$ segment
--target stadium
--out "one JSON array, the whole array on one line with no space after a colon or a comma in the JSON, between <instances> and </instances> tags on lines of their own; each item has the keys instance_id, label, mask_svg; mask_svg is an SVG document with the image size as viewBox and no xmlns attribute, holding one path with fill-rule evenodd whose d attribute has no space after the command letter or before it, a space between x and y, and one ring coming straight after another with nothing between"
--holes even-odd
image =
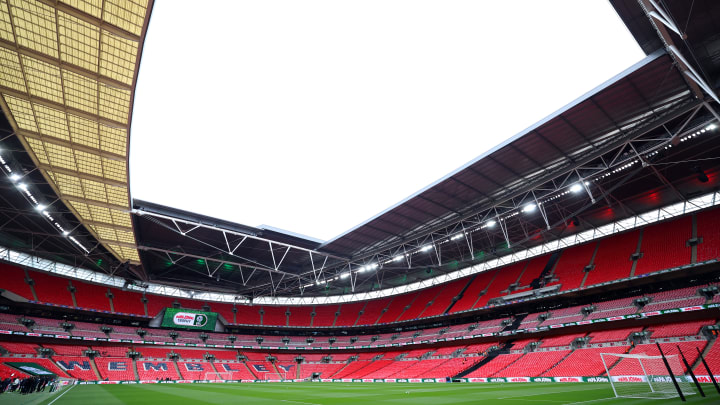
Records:
<instances>
[{"instance_id":1,"label":"stadium","mask_svg":"<svg viewBox=\"0 0 720 405\"><path fill-rule=\"evenodd\" d=\"M720 103L720 2L709 0L610 0L610 4L646 55L643 60L456 171L336 238L323 242L273 228L253 227L130 197L128 172L131 117L141 57L154 0L0 0L0 190L0 404L278 403L302 404L421 403L646 403L669 402L717 403L720 394L720 346L717 342L720 316Z\"/></svg>"}]
</instances>

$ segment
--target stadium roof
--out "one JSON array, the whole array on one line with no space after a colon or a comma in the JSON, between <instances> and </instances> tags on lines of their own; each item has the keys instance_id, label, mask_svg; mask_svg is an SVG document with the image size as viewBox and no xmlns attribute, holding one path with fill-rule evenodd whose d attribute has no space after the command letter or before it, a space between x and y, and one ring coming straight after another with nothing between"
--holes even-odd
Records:
<instances>
[{"instance_id":1,"label":"stadium roof","mask_svg":"<svg viewBox=\"0 0 720 405\"><path fill-rule=\"evenodd\" d=\"M1 104L18 138L55 193L99 242L119 260L139 263L129 211L130 201L128 178L128 149L133 96L144 38L153 1L143 0L128 1L122 0L88 1L0 1L0 58L2 69L0 80ZM78 246L88 251L91 247L78 242Z\"/></svg>"},{"instance_id":2,"label":"stadium roof","mask_svg":"<svg viewBox=\"0 0 720 405\"><path fill-rule=\"evenodd\" d=\"M55 192L91 233L82 239L91 253L75 255L83 257L104 257L101 249L92 246L93 237L120 260L100 267L106 272L145 282L150 281L199 290L210 290L250 296L343 294L401 285L447 273L496 257L676 202L718 189L718 155L720 147L713 130L718 120L715 86L718 78L716 37L720 3L698 0L695 10L705 10L701 17L688 14L687 2L669 1L669 11L649 1L611 1L649 57L521 133L361 225L326 243L267 229L249 227L137 200L133 202L132 224L116 222L112 214L128 214L117 195L75 195L57 185L67 176L84 187L94 180L108 190L127 190L125 170L124 184L104 172L105 151L98 149L95 160L83 167L68 167L51 155L45 163L28 139L76 147L70 122L74 116L89 120L89 113L67 104L69 88L57 87L55 102L39 96L19 63L11 66L23 91L2 84L3 98L44 111L50 107L61 111L60 132L33 109L25 124L37 126L35 133L21 125L16 133L53 190L42 190L46 196ZM4 220L12 224L16 216L35 218L34 223L22 224L28 231L5 231L4 244L30 233L51 234L37 222L38 213L17 210L18 202L4 201ZM24 239L23 250L66 257L67 244L58 243L46 251ZM97 98L96 124L100 131L118 117L102 115L103 99ZM678 36L653 15L672 25L672 21L689 21ZM58 56L58 77L75 72ZM146 13L138 31L140 49L150 13ZM32 164L15 154L24 171L34 176ZM25 110L11 108L5 111L17 121ZM91 77L98 89L106 85L101 73ZM139 257L141 265L119 266L120 262ZM97 32L104 33L108 22L95 19ZM78 145L72 152L77 159L89 150ZM107 208L108 217L95 216L91 209ZM100 223L115 232L113 237L100 232ZM137 65L136 59L132 82L125 92L131 97ZM132 228L136 234L117 233Z\"/></svg>"}]
</instances>

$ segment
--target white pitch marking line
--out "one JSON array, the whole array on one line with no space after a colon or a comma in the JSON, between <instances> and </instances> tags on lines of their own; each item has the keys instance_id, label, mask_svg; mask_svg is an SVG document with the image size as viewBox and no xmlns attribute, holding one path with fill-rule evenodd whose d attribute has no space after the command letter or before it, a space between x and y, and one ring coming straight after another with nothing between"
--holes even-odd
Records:
<instances>
[{"instance_id":1,"label":"white pitch marking line","mask_svg":"<svg viewBox=\"0 0 720 405\"><path fill-rule=\"evenodd\" d=\"M56 398L47 405L51 405L59 399L65 394L71 390L71 389L75 387L75 385L72 386L62 393Z\"/></svg>"},{"instance_id":2,"label":"white pitch marking line","mask_svg":"<svg viewBox=\"0 0 720 405\"><path fill-rule=\"evenodd\" d=\"M585 404L584 403L598 402L613 399L615 399L615 397L607 397L609 398L604 398L592 400L576 402L568 404L565 405Z\"/></svg>"},{"instance_id":3,"label":"white pitch marking line","mask_svg":"<svg viewBox=\"0 0 720 405\"><path fill-rule=\"evenodd\" d=\"M280 400L283 402L288 402L304 404L309 405L322 405L320 404L305 402L289 400ZM49 403L48 405L50 405Z\"/></svg>"},{"instance_id":4,"label":"white pitch marking line","mask_svg":"<svg viewBox=\"0 0 720 405\"><path fill-rule=\"evenodd\" d=\"M564 393L568 391L556 391L554 392L547 392L537 393L525 395L520 395L504 397L500 397L497 399L508 399L526 397L536 396L543 395L560 393Z\"/></svg>"}]
</instances>

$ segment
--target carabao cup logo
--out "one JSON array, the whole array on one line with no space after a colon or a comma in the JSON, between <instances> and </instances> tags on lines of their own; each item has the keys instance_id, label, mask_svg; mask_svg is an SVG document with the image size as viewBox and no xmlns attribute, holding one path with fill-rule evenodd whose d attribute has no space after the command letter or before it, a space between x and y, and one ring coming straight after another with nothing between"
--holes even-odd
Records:
<instances>
[{"instance_id":1,"label":"carabao cup logo","mask_svg":"<svg viewBox=\"0 0 720 405\"><path fill-rule=\"evenodd\" d=\"M205 325L208 320L206 315L202 314L196 314L183 312L179 312L173 316L173 323L180 326L184 326L201 327Z\"/></svg>"}]
</instances>

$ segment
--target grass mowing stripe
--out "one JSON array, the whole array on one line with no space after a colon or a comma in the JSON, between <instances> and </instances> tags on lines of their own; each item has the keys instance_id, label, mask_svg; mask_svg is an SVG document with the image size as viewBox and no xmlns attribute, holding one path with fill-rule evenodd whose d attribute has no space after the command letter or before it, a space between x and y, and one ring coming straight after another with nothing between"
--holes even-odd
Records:
<instances>
[{"instance_id":1,"label":"grass mowing stripe","mask_svg":"<svg viewBox=\"0 0 720 405\"><path fill-rule=\"evenodd\" d=\"M612 398L610 385L599 383L483 383L479 384L391 383L224 383L220 384L166 384L120 385L79 385L52 405L125 405L171 405L208 404L217 405L231 403L266 405L281 403L287 405L362 405L370 403L374 405L473 405L483 402L506 405L518 405L531 403L562 404L592 404L596 402L603 405L657 405L677 403L677 399L663 400ZM698 394L688 397L688 405L717 404L717 395L702 399ZM44 398L47 402L54 398Z\"/></svg>"},{"instance_id":2,"label":"grass mowing stripe","mask_svg":"<svg viewBox=\"0 0 720 405\"><path fill-rule=\"evenodd\" d=\"M566 390L561 390L563 391L545 392L540 392L531 394L523 395L517 395L505 397L500 397L497 399L503 399L514 398L525 397L534 396L547 395L552 394L565 393L568 391ZM606 386L601 388L595 388L578 390L574 390L574 392L583 391L608 390Z\"/></svg>"}]
</instances>

